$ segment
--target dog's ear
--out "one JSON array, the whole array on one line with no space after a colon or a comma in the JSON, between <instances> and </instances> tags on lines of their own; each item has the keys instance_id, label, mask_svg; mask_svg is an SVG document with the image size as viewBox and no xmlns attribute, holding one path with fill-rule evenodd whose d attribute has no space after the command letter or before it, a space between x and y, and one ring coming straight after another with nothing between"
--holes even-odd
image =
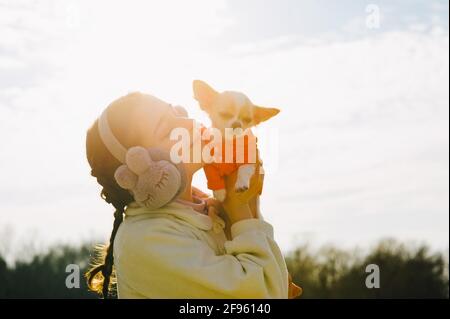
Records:
<instances>
[{"instance_id":1,"label":"dog's ear","mask_svg":"<svg viewBox=\"0 0 450 319\"><path fill-rule=\"evenodd\" d=\"M257 125L262 122L266 121L276 115L280 112L280 110L276 108L268 108L254 105L254 114L253 119L254 125Z\"/></svg>"},{"instance_id":2,"label":"dog's ear","mask_svg":"<svg viewBox=\"0 0 450 319\"><path fill-rule=\"evenodd\" d=\"M194 80L193 83L194 98L198 101L201 108L202 109L207 112L210 111L212 105L219 93L216 91L206 83L202 81L198 80Z\"/></svg>"}]
</instances>

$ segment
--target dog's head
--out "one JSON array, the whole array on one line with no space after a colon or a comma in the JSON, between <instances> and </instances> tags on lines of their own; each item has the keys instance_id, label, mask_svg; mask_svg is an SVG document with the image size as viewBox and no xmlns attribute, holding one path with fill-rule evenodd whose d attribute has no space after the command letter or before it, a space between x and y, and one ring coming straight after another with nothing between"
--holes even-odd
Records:
<instances>
[{"instance_id":1,"label":"dog's head","mask_svg":"<svg viewBox=\"0 0 450 319\"><path fill-rule=\"evenodd\" d=\"M275 108L268 108L254 105L247 96L239 92L227 91L220 93L216 91L206 83L197 79L193 83L194 97L198 101L200 106L210 117L213 126L224 132L226 128L240 128L243 130L257 125L262 122L266 121L280 112Z\"/></svg>"}]
</instances>

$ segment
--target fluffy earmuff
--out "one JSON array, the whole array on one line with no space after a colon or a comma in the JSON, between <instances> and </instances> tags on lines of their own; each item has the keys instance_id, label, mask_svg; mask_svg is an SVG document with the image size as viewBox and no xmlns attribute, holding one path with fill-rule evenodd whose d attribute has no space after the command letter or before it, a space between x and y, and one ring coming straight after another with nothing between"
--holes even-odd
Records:
<instances>
[{"instance_id":1,"label":"fluffy earmuff","mask_svg":"<svg viewBox=\"0 0 450 319\"><path fill-rule=\"evenodd\" d=\"M158 149L148 149L138 146L129 148L126 154L125 163L117 168L114 175L115 179L119 186L130 191L139 205L152 209L157 209L172 201L185 187L186 183L186 179L184 171L180 165L173 164L170 160L170 156Z\"/></svg>"}]
</instances>

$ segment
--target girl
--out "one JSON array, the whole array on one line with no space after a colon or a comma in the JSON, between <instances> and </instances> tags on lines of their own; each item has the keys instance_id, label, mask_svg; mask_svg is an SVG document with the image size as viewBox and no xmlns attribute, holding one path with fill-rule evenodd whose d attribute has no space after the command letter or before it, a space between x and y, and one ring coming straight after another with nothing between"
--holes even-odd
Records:
<instances>
[{"instance_id":1,"label":"girl","mask_svg":"<svg viewBox=\"0 0 450 319\"><path fill-rule=\"evenodd\" d=\"M121 147L126 150L134 146L141 146L147 149L156 149L167 154L176 141L170 140L170 131L175 128L184 128L192 132L194 124L181 110L152 96L139 93L131 93L111 103L100 118L88 130L86 144L87 157L92 170L91 175L95 177L102 188L101 197L115 208L113 229L103 262L90 270L87 275L90 288L108 297L114 263L118 298L280 298L295 297L299 292L298 288L290 282L282 253L273 238L273 229L248 202L262 187L262 176L258 172L253 176L250 189L243 193L235 193L234 188L236 175L227 179L227 198L223 205L209 198L191 186L192 175L203 167L203 163L182 163L177 165L182 181L180 189L174 198L155 207L140 205L134 193L118 185L115 175L118 167L124 164L120 154Z\"/></svg>"}]
</instances>

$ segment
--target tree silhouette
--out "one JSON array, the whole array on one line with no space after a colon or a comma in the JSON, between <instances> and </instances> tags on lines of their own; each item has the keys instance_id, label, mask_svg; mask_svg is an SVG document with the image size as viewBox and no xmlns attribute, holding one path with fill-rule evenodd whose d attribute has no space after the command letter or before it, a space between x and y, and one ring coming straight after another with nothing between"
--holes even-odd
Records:
<instances>
[{"instance_id":1,"label":"tree silhouette","mask_svg":"<svg viewBox=\"0 0 450 319\"><path fill-rule=\"evenodd\" d=\"M90 258L91 245L85 245L80 247L59 246L51 248L48 253L34 256L31 261L26 262L22 261L16 262L15 266L11 268L7 267L5 262L0 258L0 298L96 298L96 295L88 291L84 279L80 277L80 288L68 289L65 284L66 278L69 274L66 271L66 266L70 264L76 264L80 266L80 274L83 275L87 268Z\"/></svg>"},{"instance_id":2,"label":"tree silhouette","mask_svg":"<svg viewBox=\"0 0 450 319\"><path fill-rule=\"evenodd\" d=\"M421 246L416 249L410 248L393 240L383 240L364 258L334 248L324 249L313 255L305 245L289 255L286 260L294 281L304 288L303 298L449 298L449 283L446 269L447 263L442 254L431 254L428 246ZM366 285L366 267L370 264L378 265L380 272L380 288L369 289Z\"/></svg>"},{"instance_id":3,"label":"tree silhouette","mask_svg":"<svg viewBox=\"0 0 450 319\"><path fill-rule=\"evenodd\" d=\"M329 246L312 253L308 246L301 246L287 255L286 261L294 281L302 287L304 292L302 298L448 298L449 291L448 266L446 259L442 253L431 253L429 248L423 245L416 248L410 247L392 240L384 240L364 256L352 251L347 251ZM54 246L45 253L38 254L27 261L18 261L12 266L8 266L5 260L0 255L0 298L99 298L96 294L88 291L83 275L93 258L91 254L94 246L90 244L86 244L77 247L67 246ZM368 264L375 264L379 266L380 272L380 289L370 289L366 287L365 282L368 275L365 271ZM80 269L80 288L68 289L65 284L68 274L65 267L70 264L77 264Z\"/></svg>"}]
</instances>

